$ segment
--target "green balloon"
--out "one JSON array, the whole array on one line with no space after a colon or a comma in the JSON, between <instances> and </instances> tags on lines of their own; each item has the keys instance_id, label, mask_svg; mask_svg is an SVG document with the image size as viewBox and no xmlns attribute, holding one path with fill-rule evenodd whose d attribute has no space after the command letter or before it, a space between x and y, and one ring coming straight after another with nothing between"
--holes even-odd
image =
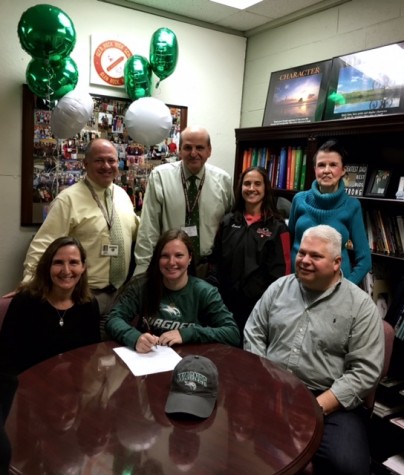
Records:
<instances>
[{"instance_id":1,"label":"green balloon","mask_svg":"<svg viewBox=\"0 0 404 475\"><path fill-rule=\"evenodd\" d=\"M40 4L30 8L23 13L18 24L18 34L21 45L24 50L34 58L57 61L68 56L74 48L76 40L76 34L74 26L68 15L58 8L50 5Z\"/></svg>"},{"instance_id":2,"label":"green balloon","mask_svg":"<svg viewBox=\"0 0 404 475\"><path fill-rule=\"evenodd\" d=\"M178 56L178 44L176 36L174 32L167 28L161 28L153 33L150 45L150 64L155 75L161 80L165 79L173 73L176 67Z\"/></svg>"},{"instance_id":3,"label":"green balloon","mask_svg":"<svg viewBox=\"0 0 404 475\"><path fill-rule=\"evenodd\" d=\"M151 67L148 61L145 57L138 55L134 55L126 61L124 71L124 82L127 94L132 100L136 100L140 98L151 96L151 82L152 72Z\"/></svg>"},{"instance_id":4,"label":"green balloon","mask_svg":"<svg viewBox=\"0 0 404 475\"><path fill-rule=\"evenodd\" d=\"M56 62L37 59L32 59L27 66L26 75L26 81L31 91L39 97L51 100L59 99L76 87L78 80L78 71L76 63L69 56Z\"/></svg>"}]
</instances>

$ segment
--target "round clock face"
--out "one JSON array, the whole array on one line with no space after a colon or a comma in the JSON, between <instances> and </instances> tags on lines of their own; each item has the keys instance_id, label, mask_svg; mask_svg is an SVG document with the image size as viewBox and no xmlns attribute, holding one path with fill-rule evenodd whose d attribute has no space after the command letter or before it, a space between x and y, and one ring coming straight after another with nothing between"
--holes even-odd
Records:
<instances>
[{"instance_id":1,"label":"round clock face","mask_svg":"<svg viewBox=\"0 0 404 475\"><path fill-rule=\"evenodd\" d=\"M132 56L132 53L127 46L118 41L112 40L104 41L97 46L93 58L94 67L99 77L108 84L112 86L124 86L124 67L126 60Z\"/></svg>"}]
</instances>

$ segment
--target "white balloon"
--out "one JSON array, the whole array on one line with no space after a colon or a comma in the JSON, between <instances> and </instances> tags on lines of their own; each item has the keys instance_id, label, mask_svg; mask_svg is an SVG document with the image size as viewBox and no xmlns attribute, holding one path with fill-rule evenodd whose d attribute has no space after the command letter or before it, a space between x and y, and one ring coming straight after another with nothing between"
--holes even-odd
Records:
<instances>
[{"instance_id":1,"label":"white balloon","mask_svg":"<svg viewBox=\"0 0 404 475\"><path fill-rule=\"evenodd\" d=\"M135 141L146 146L150 146L161 142L168 137L172 126L172 117L169 108L160 100L150 97L144 97L136 100L130 105L125 115L125 125L129 135Z\"/></svg>"},{"instance_id":2,"label":"white balloon","mask_svg":"<svg viewBox=\"0 0 404 475\"><path fill-rule=\"evenodd\" d=\"M51 132L58 138L67 138L72 137L81 131L91 117L94 107L94 103L92 98L89 93L78 90L74 90L69 92L60 99L52 112L51 121Z\"/></svg>"}]
</instances>

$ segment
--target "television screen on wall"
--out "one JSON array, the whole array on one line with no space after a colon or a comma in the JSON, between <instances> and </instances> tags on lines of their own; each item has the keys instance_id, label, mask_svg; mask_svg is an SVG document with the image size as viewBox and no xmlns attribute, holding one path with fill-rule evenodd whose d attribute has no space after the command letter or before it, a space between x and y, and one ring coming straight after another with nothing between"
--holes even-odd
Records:
<instances>
[{"instance_id":1,"label":"television screen on wall","mask_svg":"<svg viewBox=\"0 0 404 475\"><path fill-rule=\"evenodd\" d=\"M333 59L326 104L324 115L324 120L345 119L360 117L377 116L387 114L402 113L404 109L404 97L403 93L404 79L404 42L338 57Z\"/></svg>"},{"instance_id":2,"label":"television screen on wall","mask_svg":"<svg viewBox=\"0 0 404 475\"><path fill-rule=\"evenodd\" d=\"M321 120L325 103L328 81L332 63L332 60L327 60L274 72L271 75L263 121L263 126L272 125L282 125L287 124L313 122Z\"/></svg>"}]
</instances>

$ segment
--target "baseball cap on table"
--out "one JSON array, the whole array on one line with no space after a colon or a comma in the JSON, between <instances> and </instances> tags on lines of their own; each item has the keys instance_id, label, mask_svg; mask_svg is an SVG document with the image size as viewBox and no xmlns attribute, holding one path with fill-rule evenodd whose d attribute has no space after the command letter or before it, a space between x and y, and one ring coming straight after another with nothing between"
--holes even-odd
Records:
<instances>
[{"instance_id":1,"label":"baseball cap on table","mask_svg":"<svg viewBox=\"0 0 404 475\"><path fill-rule=\"evenodd\" d=\"M165 408L165 413L184 413L203 418L209 417L214 409L218 393L218 370L214 363L208 358L198 355L187 355L174 367L170 390Z\"/></svg>"}]
</instances>

